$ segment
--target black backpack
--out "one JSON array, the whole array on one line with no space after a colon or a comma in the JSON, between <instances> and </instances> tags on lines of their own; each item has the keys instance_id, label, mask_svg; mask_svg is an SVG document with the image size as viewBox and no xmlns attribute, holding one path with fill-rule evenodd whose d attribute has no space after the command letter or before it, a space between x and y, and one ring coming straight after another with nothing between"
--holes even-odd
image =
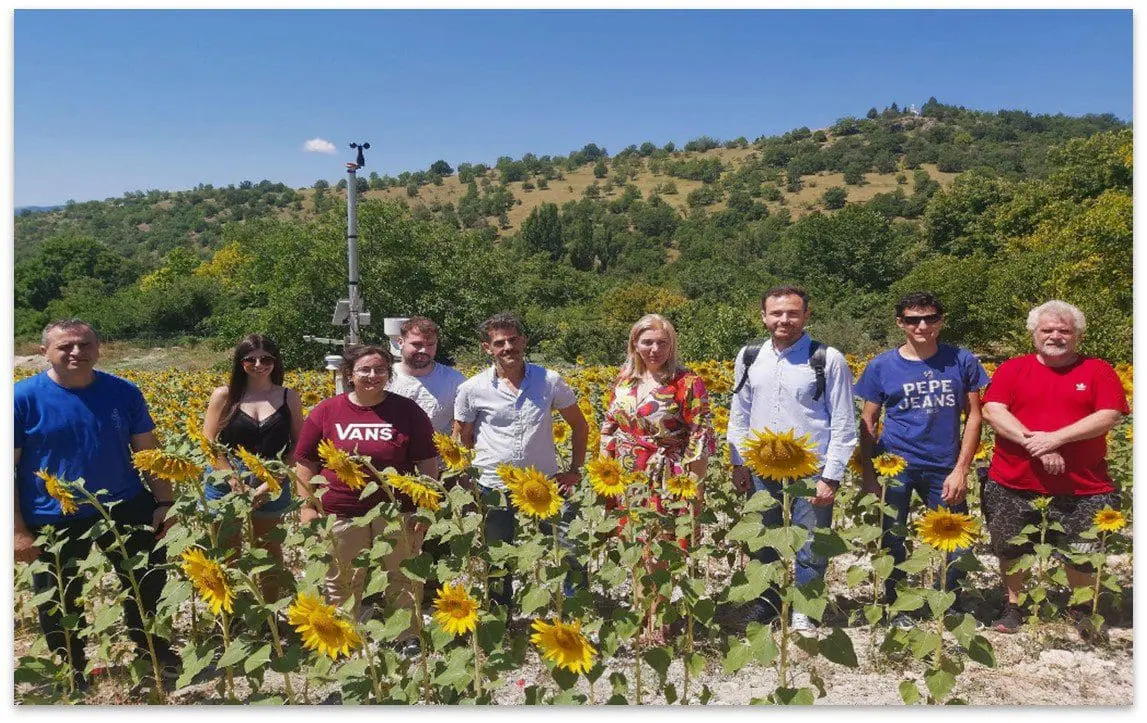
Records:
<instances>
[{"instance_id":1,"label":"black backpack","mask_svg":"<svg viewBox=\"0 0 1147 723\"><path fill-rule=\"evenodd\" d=\"M808 362L814 372L816 379L816 385L813 400L819 400L823 395L826 388L826 378L825 373L828 347L824 343L814 340L810 340L810 357ZM766 339L758 338L750 341L743 349L743 375L732 392L734 394L738 393L744 385L747 379L749 369L756 359Z\"/></svg>"}]
</instances>

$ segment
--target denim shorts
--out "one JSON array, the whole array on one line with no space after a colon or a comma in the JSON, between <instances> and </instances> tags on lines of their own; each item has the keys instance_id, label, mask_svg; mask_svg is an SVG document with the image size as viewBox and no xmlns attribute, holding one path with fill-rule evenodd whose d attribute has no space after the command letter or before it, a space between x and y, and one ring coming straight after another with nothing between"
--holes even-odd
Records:
<instances>
[{"instance_id":1,"label":"denim shorts","mask_svg":"<svg viewBox=\"0 0 1147 723\"><path fill-rule=\"evenodd\" d=\"M281 517L290 505L292 500L290 479L282 479L280 482L282 489L278 497L269 500L261 506L252 510L252 516L262 518L274 518ZM212 484L209 480L213 469L209 464L206 468L205 489L205 495L208 500L218 500L232 492L231 486L225 482L220 484ZM232 467L237 473L242 474L247 472L247 468L238 459L231 459Z\"/></svg>"}]
</instances>

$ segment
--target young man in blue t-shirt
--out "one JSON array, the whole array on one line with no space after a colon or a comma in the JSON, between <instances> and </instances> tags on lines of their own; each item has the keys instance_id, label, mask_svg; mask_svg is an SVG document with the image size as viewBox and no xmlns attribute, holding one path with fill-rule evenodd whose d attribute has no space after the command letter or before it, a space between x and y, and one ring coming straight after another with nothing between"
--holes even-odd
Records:
<instances>
[{"instance_id":1,"label":"young man in blue t-shirt","mask_svg":"<svg viewBox=\"0 0 1147 723\"><path fill-rule=\"evenodd\" d=\"M860 429L860 457L863 490L879 495L879 485L871 457L886 452L900 456L907 462L907 467L885 491L885 501L897 510L895 522L900 529L906 524L913 490L930 510L942 506L959 513L966 513L967 480L980 437L982 415L979 392L990 380L976 356L967 350L938 342L945 316L941 302L930 292L913 292L902 297L896 304L896 324L905 334L905 344L885 352L870 361L854 386L855 395L864 400ZM898 564L906 557L903 534L891 529L894 521L888 516L883 517L884 541ZM887 601L895 601L895 586L906 574L895 568L885 584ZM957 591L965 572L949 564L946 589ZM882 409L885 417L879 440L875 434ZM950 563L962 555L966 550L949 553ZM966 421L961 431L961 415L966 413Z\"/></svg>"},{"instance_id":2,"label":"young man in blue t-shirt","mask_svg":"<svg viewBox=\"0 0 1147 723\"><path fill-rule=\"evenodd\" d=\"M56 593L38 605L39 621L49 647L73 666L73 679L79 691L87 689L85 643L75 633L83 629L83 609L79 602L84 576L77 573L77 564L87 557L94 541L112 562L129 596L124 603L124 619L139 656L150 656L139 607L153 615L165 582L164 557L154 546L173 521L165 519L173 500L170 482L150 479L146 487L131 461L131 451L156 447L153 422L139 388L126 380L93 369L99 358L99 340L91 325L76 318L50 323L43 332L41 351L49 363L49 369L14 385L14 451L15 461L14 550L16 562L33 562L43 553L34 543L45 527L52 526L63 544L57 551L65 577L63 614ZM88 534L102 516L81 494L75 494L77 509L65 512L36 473L41 470L68 482L83 478L85 489L95 494L124 535L124 548L119 547L111 530L94 535ZM164 679L170 684L178 675L179 660L165 639L152 637ZM33 591L38 595L57 586L54 572L48 570L33 574ZM137 570L141 598L138 605L125 570L142 554L149 562ZM64 636L63 615L79 614L81 620L71 636Z\"/></svg>"}]
</instances>

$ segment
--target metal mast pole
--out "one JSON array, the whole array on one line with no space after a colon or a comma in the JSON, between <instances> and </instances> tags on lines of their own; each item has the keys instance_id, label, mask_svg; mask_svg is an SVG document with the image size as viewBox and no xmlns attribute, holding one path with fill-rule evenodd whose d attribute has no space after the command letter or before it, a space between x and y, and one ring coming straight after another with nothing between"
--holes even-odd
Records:
<instances>
[{"instance_id":1,"label":"metal mast pole","mask_svg":"<svg viewBox=\"0 0 1147 723\"><path fill-rule=\"evenodd\" d=\"M347 162L347 207L348 211L347 228L348 270L348 289L349 309L348 326L346 338L347 343L351 345L357 344L359 339L359 313L361 309L358 286L359 282L358 257L357 240L358 242L356 209L357 203L357 179L356 174L357 164ZM363 155L360 150L359 157Z\"/></svg>"}]
</instances>

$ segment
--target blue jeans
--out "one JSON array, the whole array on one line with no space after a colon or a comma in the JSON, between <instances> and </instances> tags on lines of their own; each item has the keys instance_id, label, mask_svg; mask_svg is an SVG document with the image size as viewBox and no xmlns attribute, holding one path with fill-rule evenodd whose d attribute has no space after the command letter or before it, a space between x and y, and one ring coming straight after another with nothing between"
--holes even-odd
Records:
<instances>
[{"instance_id":1,"label":"blue jeans","mask_svg":"<svg viewBox=\"0 0 1147 723\"><path fill-rule=\"evenodd\" d=\"M483 533L487 545L496 542L512 542L517 532L517 516L512 506L488 506ZM490 579L490 596L492 601L509 609L512 597L512 575L508 574L502 577ZM570 546L565 539L569 522L577 515L577 507L564 502L559 515L558 530L559 544L568 550ZM578 573L583 582L585 578L585 567L574 558L569 557L571 571L567 574L563 583L563 591L566 597L572 597L575 592L572 578L574 573ZM542 522L538 528L544 535L552 532L551 522Z\"/></svg>"},{"instance_id":2,"label":"blue jeans","mask_svg":"<svg viewBox=\"0 0 1147 723\"><path fill-rule=\"evenodd\" d=\"M252 510L252 517L267 518L278 518L284 515L292 500L291 487L292 485L289 478L280 481L281 485L281 492L276 498L269 500L259 507ZM205 481L205 496L207 500L215 501L221 499L232 491L230 485L225 483L215 484ZM241 475L247 473L247 468L237 457L229 459L236 474ZM214 470L212 466L208 465L204 468L206 480Z\"/></svg>"},{"instance_id":3,"label":"blue jeans","mask_svg":"<svg viewBox=\"0 0 1147 723\"><path fill-rule=\"evenodd\" d=\"M898 484L890 484L885 491L885 502L896 509L896 518L885 515L882 522L883 544L889 550L897 564L903 562L907 555L904 535L892 530L893 525L903 529L907 523L913 491L923 501L928 509L947 507L951 512L967 514L968 510L966 501L950 507L941 498L945 478L952 470L943 468L910 466L895 479ZM947 554L948 566L945 589L956 592L967 573L953 564L970 548L962 548ZM895 585L906 578L906 572L894 567L893 571L885 583L886 601L890 603L896 600Z\"/></svg>"},{"instance_id":4,"label":"blue jeans","mask_svg":"<svg viewBox=\"0 0 1147 723\"><path fill-rule=\"evenodd\" d=\"M798 586L803 586L815 580L823 580L827 565L827 558L814 552L812 548L812 533L815 528L830 528L834 505L813 506L811 497L795 497L791 502L793 525L802 527L809 532L808 538L802 547L797 551L795 563L795 581ZM764 480L753 474L752 479L753 492L768 491L778 503L783 503L782 483L771 480ZM775 587L770 587L760 598L766 615L772 615L780 611L780 593ZM779 527L783 522L783 509L779 504L761 513L763 524L767 527ZM779 560L777 550L765 545L752 555L756 559L766 564Z\"/></svg>"}]
</instances>

